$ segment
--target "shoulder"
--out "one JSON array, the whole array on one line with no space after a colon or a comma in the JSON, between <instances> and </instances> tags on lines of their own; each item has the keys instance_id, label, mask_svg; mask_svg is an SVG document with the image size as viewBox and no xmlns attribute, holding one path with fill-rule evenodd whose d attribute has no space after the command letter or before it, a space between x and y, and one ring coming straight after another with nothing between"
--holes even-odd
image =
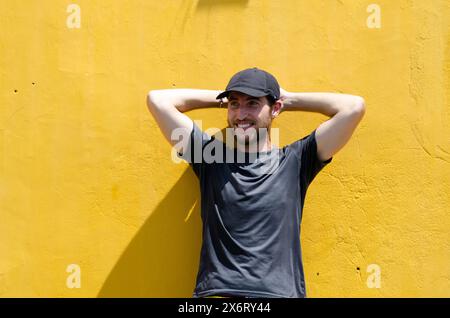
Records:
<instances>
[{"instance_id":1,"label":"shoulder","mask_svg":"<svg viewBox=\"0 0 450 318\"><path fill-rule=\"evenodd\" d=\"M313 131L297 140L286 146L288 152L292 152L299 159L301 159L302 155L302 153L306 150L304 149L310 148L314 146L316 146L316 141L315 136L316 130L313 130Z\"/></svg>"}]
</instances>

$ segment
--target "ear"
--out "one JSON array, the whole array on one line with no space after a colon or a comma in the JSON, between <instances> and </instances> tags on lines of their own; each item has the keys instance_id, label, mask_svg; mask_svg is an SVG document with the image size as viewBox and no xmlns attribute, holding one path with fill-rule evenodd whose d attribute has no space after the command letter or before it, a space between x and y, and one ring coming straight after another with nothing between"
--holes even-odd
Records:
<instances>
[{"instance_id":1,"label":"ear","mask_svg":"<svg viewBox=\"0 0 450 318\"><path fill-rule=\"evenodd\" d=\"M274 103L272 107L271 114L272 118L276 118L281 112L283 107L283 101L280 99Z\"/></svg>"}]
</instances>

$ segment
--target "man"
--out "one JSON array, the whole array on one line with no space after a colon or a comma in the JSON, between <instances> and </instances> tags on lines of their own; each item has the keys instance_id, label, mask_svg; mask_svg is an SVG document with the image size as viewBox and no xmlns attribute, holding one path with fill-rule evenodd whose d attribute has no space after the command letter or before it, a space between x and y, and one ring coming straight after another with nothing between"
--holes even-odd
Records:
<instances>
[{"instance_id":1,"label":"man","mask_svg":"<svg viewBox=\"0 0 450 318\"><path fill-rule=\"evenodd\" d=\"M167 140L173 145L180 156L189 162L200 181L201 199L201 214L203 225L203 240L194 297L224 296L233 297L306 297L306 292L300 245L300 226L306 190L319 171L332 160L332 156L346 144L365 113L365 104L363 98L353 95L329 93L293 93L281 89L275 77L266 71L256 68L250 68L234 74L224 91L187 89L152 90L148 93L147 104ZM331 117L308 135L282 148L277 148L271 141L270 133L264 133L264 129L270 130L272 121L283 111L296 111L318 112ZM183 113L194 108L220 107L226 99L228 128L232 130L235 147L228 147L228 140L221 141L201 131L197 125ZM216 152L223 145L225 160L220 162L206 161L204 156L193 156L199 150L205 150L215 143ZM171 139L172 131L184 128L190 136L181 142ZM240 162L236 160L236 153L257 154L257 159Z\"/></svg>"}]
</instances>

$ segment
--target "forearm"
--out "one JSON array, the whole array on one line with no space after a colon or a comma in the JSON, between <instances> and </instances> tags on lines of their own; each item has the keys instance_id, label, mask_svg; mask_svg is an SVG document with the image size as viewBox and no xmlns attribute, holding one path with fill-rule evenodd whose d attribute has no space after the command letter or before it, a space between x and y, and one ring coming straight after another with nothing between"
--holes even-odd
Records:
<instances>
[{"instance_id":1,"label":"forearm","mask_svg":"<svg viewBox=\"0 0 450 318\"><path fill-rule=\"evenodd\" d=\"M216 96L222 92L218 90L189 89L163 89L161 90L153 90L149 92L149 96L153 103L160 105L158 106L170 105L174 106L181 112L185 112L193 109L202 108L214 107L215 108L219 107L220 101L216 100Z\"/></svg>"},{"instance_id":2,"label":"forearm","mask_svg":"<svg viewBox=\"0 0 450 318\"><path fill-rule=\"evenodd\" d=\"M285 92L283 103L283 111L296 111L296 110L321 113L327 116L332 117L340 111L352 110L357 108L364 107L364 101L362 97L354 95L334 93L317 93Z\"/></svg>"}]
</instances>

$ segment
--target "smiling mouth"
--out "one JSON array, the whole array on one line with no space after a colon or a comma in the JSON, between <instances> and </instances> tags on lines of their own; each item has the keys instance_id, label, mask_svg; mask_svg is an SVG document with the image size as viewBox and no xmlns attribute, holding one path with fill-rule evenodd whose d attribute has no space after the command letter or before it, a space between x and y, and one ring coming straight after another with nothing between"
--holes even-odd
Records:
<instances>
[{"instance_id":1,"label":"smiling mouth","mask_svg":"<svg viewBox=\"0 0 450 318\"><path fill-rule=\"evenodd\" d=\"M255 124L253 123L237 123L239 124L235 124L235 128L240 128L244 130L244 131L250 128L255 126Z\"/></svg>"}]
</instances>

